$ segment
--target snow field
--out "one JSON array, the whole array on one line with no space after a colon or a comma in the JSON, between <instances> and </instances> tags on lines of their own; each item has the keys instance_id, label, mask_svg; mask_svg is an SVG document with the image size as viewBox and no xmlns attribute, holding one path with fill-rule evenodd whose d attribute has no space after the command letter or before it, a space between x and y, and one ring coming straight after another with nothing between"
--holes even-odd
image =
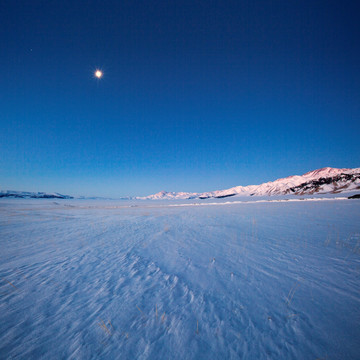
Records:
<instances>
[{"instance_id":1,"label":"snow field","mask_svg":"<svg viewBox=\"0 0 360 360\"><path fill-rule=\"evenodd\" d=\"M86 207L81 201L7 200L0 203L0 358L37 359L118 359L239 359L357 359L360 352L360 282L360 201L354 200L305 202L257 203L187 207L156 206L134 201L137 207L109 206L95 201Z\"/></svg>"}]
</instances>

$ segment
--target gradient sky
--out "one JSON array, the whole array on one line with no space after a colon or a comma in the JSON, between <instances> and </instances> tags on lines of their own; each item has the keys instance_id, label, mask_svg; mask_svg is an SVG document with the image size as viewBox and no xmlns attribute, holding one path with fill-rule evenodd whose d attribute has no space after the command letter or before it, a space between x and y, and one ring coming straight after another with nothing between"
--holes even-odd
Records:
<instances>
[{"instance_id":1,"label":"gradient sky","mask_svg":"<svg viewBox=\"0 0 360 360\"><path fill-rule=\"evenodd\" d=\"M115 1L35 1L2 0L0 8L0 189L57 192L73 195L106 196L146 195L160 191L206 191L259 183L324 167L360 167L359 139L360 131L360 3L356 1L227 1L139 1L135 0ZM96 68L101 68L105 75L99 81L92 76Z\"/></svg>"}]
</instances>

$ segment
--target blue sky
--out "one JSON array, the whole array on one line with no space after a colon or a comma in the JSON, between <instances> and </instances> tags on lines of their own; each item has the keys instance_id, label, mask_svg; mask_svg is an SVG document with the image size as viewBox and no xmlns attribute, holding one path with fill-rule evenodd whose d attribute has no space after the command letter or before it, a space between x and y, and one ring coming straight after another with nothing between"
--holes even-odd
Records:
<instances>
[{"instance_id":1,"label":"blue sky","mask_svg":"<svg viewBox=\"0 0 360 360\"><path fill-rule=\"evenodd\" d=\"M359 5L354 1L305 1L299 2L277 1L24 1L4 0L0 9L1 78L0 87L0 189L35 191L55 191L72 195L107 196L147 195L161 190L176 191L207 191L239 185L256 184L326 166L339 167L359 167L360 99L360 30L358 22ZM93 74L97 67L105 73L101 80L94 79Z\"/></svg>"}]
</instances>

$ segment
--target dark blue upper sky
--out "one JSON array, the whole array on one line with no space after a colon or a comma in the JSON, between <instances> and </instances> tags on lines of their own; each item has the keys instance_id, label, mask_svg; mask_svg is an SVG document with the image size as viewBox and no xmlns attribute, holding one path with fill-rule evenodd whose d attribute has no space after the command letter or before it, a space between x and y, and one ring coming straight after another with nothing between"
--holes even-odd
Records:
<instances>
[{"instance_id":1,"label":"dark blue upper sky","mask_svg":"<svg viewBox=\"0 0 360 360\"><path fill-rule=\"evenodd\" d=\"M122 196L127 195L145 195L165 189L171 191L205 191L264 182L326 166L339 167L360 167L359 135L360 131L360 3L356 1L209 1L140 1L134 0L118 1L27 1L3 0L0 4L0 189L39 191L55 191L76 195ZM101 80L94 79L93 74L97 67L105 73Z\"/></svg>"}]
</instances>

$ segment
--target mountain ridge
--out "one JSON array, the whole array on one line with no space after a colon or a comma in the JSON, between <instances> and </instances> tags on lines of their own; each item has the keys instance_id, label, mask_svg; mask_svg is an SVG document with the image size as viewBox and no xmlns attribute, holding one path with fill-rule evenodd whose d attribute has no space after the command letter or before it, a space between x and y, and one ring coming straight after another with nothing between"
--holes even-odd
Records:
<instances>
[{"instance_id":1,"label":"mountain ridge","mask_svg":"<svg viewBox=\"0 0 360 360\"><path fill-rule=\"evenodd\" d=\"M0 191L0 198L27 198L48 199L73 199L73 197L68 195L64 195L57 193L34 192L18 191L6 190L6 191L1 190L3 191Z\"/></svg>"},{"instance_id":2,"label":"mountain ridge","mask_svg":"<svg viewBox=\"0 0 360 360\"><path fill-rule=\"evenodd\" d=\"M310 171L302 175L293 175L283 178L278 179L257 185L237 186L227 189L200 193L180 192L168 192L163 190L155 194L143 197L135 197L135 199L155 200L170 199L196 199L219 198L234 196L243 196L286 195L290 194L297 195L303 195L337 193L360 189L360 168L339 168L326 167Z\"/></svg>"},{"instance_id":3,"label":"mountain ridge","mask_svg":"<svg viewBox=\"0 0 360 360\"><path fill-rule=\"evenodd\" d=\"M256 185L236 186L228 189L194 193L188 192L169 192L163 190L155 194L139 197L126 197L121 199L154 200L162 200L223 198L235 196L261 196L284 195L299 195L326 194L334 194L353 191L360 190L360 168L337 168L326 167L310 171L302 175L293 175ZM65 195L58 193L32 192L5 190L0 190L0 198L18 198L63 199L74 199L73 196ZM75 197L78 199L97 199L97 197Z\"/></svg>"}]
</instances>

